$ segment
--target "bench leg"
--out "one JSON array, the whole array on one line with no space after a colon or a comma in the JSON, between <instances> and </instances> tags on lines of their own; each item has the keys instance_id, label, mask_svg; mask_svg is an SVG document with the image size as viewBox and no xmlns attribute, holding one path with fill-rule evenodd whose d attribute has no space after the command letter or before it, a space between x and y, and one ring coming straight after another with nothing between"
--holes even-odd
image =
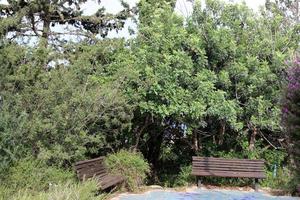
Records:
<instances>
[{"instance_id":1,"label":"bench leg","mask_svg":"<svg viewBox=\"0 0 300 200\"><path fill-rule=\"evenodd\" d=\"M202 182L200 178L198 178L197 181L197 186L200 187L202 186Z\"/></svg>"},{"instance_id":2,"label":"bench leg","mask_svg":"<svg viewBox=\"0 0 300 200\"><path fill-rule=\"evenodd\" d=\"M254 190L257 192L259 188L259 179L255 178L254 181Z\"/></svg>"}]
</instances>

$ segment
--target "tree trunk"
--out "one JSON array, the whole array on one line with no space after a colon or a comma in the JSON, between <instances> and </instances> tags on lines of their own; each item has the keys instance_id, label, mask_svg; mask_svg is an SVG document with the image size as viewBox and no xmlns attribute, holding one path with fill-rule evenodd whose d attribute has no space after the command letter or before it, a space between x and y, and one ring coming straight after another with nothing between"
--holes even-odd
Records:
<instances>
[{"instance_id":1,"label":"tree trunk","mask_svg":"<svg viewBox=\"0 0 300 200\"><path fill-rule=\"evenodd\" d=\"M50 33L50 28L51 22L49 16L49 12L48 10L44 10L44 14L45 12L43 19L43 23L42 36L41 41L43 46L46 47L48 46L48 41Z\"/></svg>"},{"instance_id":2,"label":"tree trunk","mask_svg":"<svg viewBox=\"0 0 300 200\"><path fill-rule=\"evenodd\" d=\"M145 121L143 125L138 131L138 128L135 132L136 139L135 144L133 148L133 151L136 152L138 148L139 142L142 134L144 130L149 124L149 116L147 115L145 119Z\"/></svg>"},{"instance_id":3,"label":"tree trunk","mask_svg":"<svg viewBox=\"0 0 300 200\"><path fill-rule=\"evenodd\" d=\"M255 146L257 132L257 128L254 126L253 125L252 131L250 137L249 145L249 149L250 151L254 150Z\"/></svg>"},{"instance_id":4,"label":"tree trunk","mask_svg":"<svg viewBox=\"0 0 300 200\"><path fill-rule=\"evenodd\" d=\"M220 123L219 138L218 144L221 145L224 143L224 138L226 125L224 120L221 120Z\"/></svg>"},{"instance_id":5,"label":"tree trunk","mask_svg":"<svg viewBox=\"0 0 300 200\"><path fill-rule=\"evenodd\" d=\"M164 131L159 130L159 128L155 128L150 131L150 137L148 141L147 142L148 149L147 156L147 160L151 163L152 169L152 175L153 173L152 181L156 182L158 181L157 172L158 172L160 167L159 164L159 159L161 148L162 143L163 141L163 137Z\"/></svg>"},{"instance_id":6,"label":"tree trunk","mask_svg":"<svg viewBox=\"0 0 300 200\"><path fill-rule=\"evenodd\" d=\"M163 133L159 132L156 132L156 130L154 130L153 133L151 133L149 144L148 143L149 147L148 157L151 162L154 166L157 166L157 162L160 155L161 143L162 145L163 137Z\"/></svg>"},{"instance_id":7,"label":"tree trunk","mask_svg":"<svg viewBox=\"0 0 300 200\"><path fill-rule=\"evenodd\" d=\"M300 22L299 19L299 5L300 1L298 0L296 0L295 3L295 9L296 23L298 24Z\"/></svg>"},{"instance_id":8,"label":"tree trunk","mask_svg":"<svg viewBox=\"0 0 300 200\"><path fill-rule=\"evenodd\" d=\"M196 153L200 150L199 149L198 134L196 130L194 128L192 137L193 143L192 147L195 153Z\"/></svg>"},{"instance_id":9,"label":"tree trunk","mask_svg":"<svg viewBox=\"0 0 300 200\"><path fill-rule=\"evenodd\" d=\"M213 144L217 145L215 144L217 144L216 139L215 133L212 137L213 141Z\"/></svg>"},{"instance_id":10,"label":"tree trunk","mask_svg":"<svg viewBox=\"0 0 300 200\"><path fill-rule=\"evenodd\" d=\"M197 150L202 151L203 147L202 138L201 139L201 134L198 134L198 139L197 137L198 141L198 147L199 149Z\"/></svg>"}]
</instances>

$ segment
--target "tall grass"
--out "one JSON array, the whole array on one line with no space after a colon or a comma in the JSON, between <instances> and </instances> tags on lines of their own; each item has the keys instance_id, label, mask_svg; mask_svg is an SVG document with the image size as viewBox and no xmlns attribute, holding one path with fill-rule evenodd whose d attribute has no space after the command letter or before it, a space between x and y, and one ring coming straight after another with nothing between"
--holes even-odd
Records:
<instances>
[{"instance_id":1,"label":"tall grass","mask_svg":"<svg viewBox=\"0 0 300 200\"><path fill-rule=\"evenodd\" d=\"M42 161L30 158L26 158L19 161L6 172L6 176L1 178L0 191L0 200L71 200L100 200L105 199L106 195L105 194L99 195L98 186L96 180L91 180L81 183L76 180L74 172L52 167L47 165Z\"/></svg>"},{"instance_id":2,"label":"tall grass","mask_svg":"<svg viewBox=\"0 0 300 200\"><path fill-rule=\"evenodd\" d=\"M6 199L17 200L103 200L105 199L109 196L105 194L96 194L98 193L98 189L96 181L92 180L90 180L83 183L77 183L71 182L71 181L66 183L55 185L50 186L48 190L44 191L37 192L29 189L20 190L12 194L11 192L9 196L6 195L1 197L0 198L2 200ZM1 191L0 194L1 196Z\"/></svg>"}]
</instances>

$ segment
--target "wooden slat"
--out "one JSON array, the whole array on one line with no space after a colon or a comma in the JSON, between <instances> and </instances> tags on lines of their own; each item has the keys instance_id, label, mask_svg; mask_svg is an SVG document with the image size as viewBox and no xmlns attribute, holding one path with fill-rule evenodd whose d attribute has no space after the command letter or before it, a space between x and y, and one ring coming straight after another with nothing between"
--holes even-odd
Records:
<instances>
[{"instance_id":1,"label":"wooden slat","mask_svg":"<svg viewBox=\"0 0 300 200\"><path fill-rule=\"evenodd\" d=\"M106 171L94 171L96 172L88 173L81 173L83 172L78 173L78 178L82 180L83 178L87 179L95 177L101 177L107 175Z\"/></svg>"},{"instance_id":2,"label":"wooden slat","mask_svg":"<svg viewBox=\"0 0 300 200\"><path fill-rule=\"evenodd\" d=\"M193 162L194 165L204 165L219 166L231 166L244 167L248 166L249 167L262 167L265 165L262 163L251 164L245 163L227 163L217 162L219 163L213 162Z\"/></svg>"},{"instance_id":3,"label":"wooden slat","mask_svg":"<svg viewBox=\"0 0 300 200\"><path fill-rule=\"evenodd\" d=\"M265 178L265 174L264 173L250 172L237 172L219 171L213 171L215 172L207 171L192 171L192 175L201 176L206 176L223 177L230 177L235 178L233 177L242 178Z\"/></svg>"},{"instance_id":4,"label":"wooden slat","mask_svg":"<svg viewBox=\"0 0 300 200\"><path fill-rule=\"evenodd\" d=\"M90 179L95 178L98 180L99 180L108 174L95 174L95 176L91 176L87 177L83 174L83 175L78 177L80 181L85 181Z\"/></svg>"},{"instance_id":5,"label":"wooden slat","mask_svg":"<svg viewBox=\"0 0 300 200\"><path fill-rule=\"evenodd\" d=\"M225 161L211 161L207 160L205 161L193 161L193 163L205 163L220 164L228 164L243 165L264 165L264 162L253 162L243 161L245 162L241 161L237 162L237 161L232 162L227 160Z\"/></svg>"},{"instance_id":6,"label":"wooden slat","mask_svg":"<svg viewBox=\"0 0 300 200\"><path fill-rule=\"evenodd\" d=\"M237 158L227 158L211 157L206 157L196 156L192 156L193 160L202 160L200 159L208 160L223 160L238 161L242 160L247 161L265 161L262 159L253 159Z\"/></svg>"},{"instance_id":7,"label":"wooden slat","mask_svg":"<svg viewBox=\"0 0 300 200\"><path fill-rule=\"evenodd\" d=\"M206 165L193 164L193 167L200 168L208 169L211 168L218 168L233 169L231 170L238 169L247 169L251 170L254 169L252 170L262 169L265 167L263 166L242 166L226 165L210 165L204 164Z\"/></svg>"},{"instance_id":8,"label":"wooden slat","mask_svg":"<svg viewBox=\"0 0 300 200\"><path fill-rule=\"evenodd\" d=\"M205 176L228 177L238 177L259 178L265 178L264 167L264 160L242 159L226 159L222 158L204 157L193 157L192 170L192 174L198 176Z\"/></svg>"},{"instance_id":9,"label":"wooden slat","mask_svg":"<svg viewBox=\"0 0 300 200\"><path fill-rule=\"evenodd\" d=\"M75 166L76 166L88 163L98 161L103 161L104 159L104 157L101 157L97 158L88 160L80 161L76 163L75 162Z\"/></svg>"},{"instance_id":10,"label":"wooden slat","mask_svg":"<svg viewBox=\"0 0 300 200\"><path fill-rule=\"evenodd\" d=\"M95 169L92 171L77 171L77 174L81 177L84 175L88 178L95 176L93 175L106 174L106 170L102 169Z\"/></svg>"},{"instance_id":11,"label":"wooden slat","mask_svg":"<svg viewBox=\"0 0 300 200\"><path fill-rule=\"evenodd\" d=\"M237 165L264 165L264 162L253 162L243 161L245 162L241 161L237 162L238 161L234 161L232 162L227 160L225 161L193 161L193 163L204 163L219 164L229 164L230 166L230 164L234 165L232 164Z\"/></svg>"},{"instance_id":12,"label":"wooden slat","mask_svg":"<svg viewBox=\"0 0 300 200\"><path fill-rule=\"evenodd\" d=\"M233 163L235 162L238 163L242 162L243 163L247 162L252 163L264 163L264 160L260 159L229 159L223 158L207 157L199 157L193 156L193 161L207 161L211 162L214 161L218 162L219 161Z\"/></svg>"},{"instance_id":13,"label":"wooden slat","mask_svg":"<svg viewBox=\"0 0 300 200\"><path fill-rule=\"evenodd\" d=\"M253 163L255 164L251 163L253 164L245 163L230 163L214 162L193 162L194 164L201 165L220 165L224 166L222 165L227 166L242 166L240 167L247 166L251 167L260 166L264 166L264 163Z\"/></svg>"},{"instance_id":14,"label":"wooden slat","mask_svg":"<svg viewBox=\"0 0 300 200\"><path fill-rule=\"evenodd\" d=\"M194 170L193 168L192 172L195 173L212 173L210 174L218 173L218 174L222 173L227 174L225 173L230 174L251 174L249 173L258 174L264 174L264 172L251 172L235 171L230 171L220 170L216 171L208 170L198 170L200 169Z\"/></svg>"},{"instance_id":15,"label":"wooden slat","mask_svg":"<svg viewBox=\"0 0 300 200\"><path fill-rule=\"evenodd\" d=\"M103 179L100 181L101 189L105 189L111 186L115 185L124 181L124 179L122 177L118 176L108 176L104 179Z\"/></svg>"},{"instance_id":16,"label":"wooden slat","mask_svg":"<svg viewBox=\"0 0 300 200\"><path fill-rule=\"evenodd\" d=\"M264 172L264 170L262 169L247 169L243 168L245 169L241 168L215 168L217 167L211 168L200 168L194 167L191 169L196 170L200 170L215 171L235 171L240 172L238 171L243 172Z\"/></svg>"},{"instance_id":17,"label":"wooden slat","mask_svg":"<svg viewBox=\"0 0 300 200\"><path fill-rule=\"evenodd\" d=\"M104 157L100 157L94 159L77 162L74 166L74 168L77 174L78 178L82 181L91 178L95 177L98 181L100 183L101 189L105 189L109 187L117 184L123 181L124 180L122 176L109 175L104 165Z\"/></svg>"},{"instance_id":18,"label":"wooden slat","mask_svg":"<svg viewBox=\"0 0 300 200\"><path fill-rule=\"evenodd\" d=\"M122 177L113 175L107 175L107 176L103 178L100 180L101 188L103 189L116 184L123 181L124 179Z\"/></svg>"},{"instance_id":19,"label":"wooden slat","mask_svg":"<svg viewBox=\"0 0 300 200\"><path fill-rule=\"evenodd\" d=\"M99 166L101 167L97 166L86 166L85 168L81 168L77 169L75 167L75 171L87 173L95 170L106 170L106 168Z\"/></svg>"},{"instance_id":20,"label":"wooden slat","mask_svg":"<svg viewBox=\"0 0 300 200\"><path fill-rule=\"evenodd\" d=\"M105 168L104 163L103 165L103 161L99 160L94 161L96 162L92 162L84 163L79 165L75 165L74 168L77 169L81 169L89 167L97 166L98 167Z\"/></svg>"},{"instance_id":21,"label":"wooden slat","mask_svg":"<svg viewBox=\"0 0 300 200\"><path fill-rule=\"evenodd\" d=\"M82 168L95 166L100 167L104 167L103 163L100 162L104 162L100 160L98 160L92 163L91 162L89 163L78 165L73 166L77 169L81 169Z\"/></svg>"}]
</instances>

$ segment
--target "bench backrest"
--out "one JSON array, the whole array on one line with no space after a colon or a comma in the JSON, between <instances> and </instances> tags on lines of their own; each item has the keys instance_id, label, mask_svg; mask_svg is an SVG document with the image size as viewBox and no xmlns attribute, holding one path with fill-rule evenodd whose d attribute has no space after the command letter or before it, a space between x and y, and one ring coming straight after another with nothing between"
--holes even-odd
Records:
<instances>
[{"instance_id":1,"label":"bench backrest","mask_svg":"<svg viewBox=\"0 0 300 200\"><path fill-rule=\"evenodd\" d=\"M101 179L101 177L105 176L107 175L107 171L104 165L104 157L101 157L93 159L77 162L74 167L76 171L78 177L81 181L84 180L91 178L92 178L95 176L96 176Z\"/></svg>"},{"instance_id":2,"label":"bench backrest","mask_svg":"<svg viewBox=\"0 0 300 200\"><path fill-rule=\"evenodd\" d=\"M250 178L265 178L264 165L264 160L237 159L226 159L222 158L204 157L193 157L192 168L192 175L201 176L205 176L228 177L236 177L243 178L241 177Z\"/></svg>"}]
</instances>

